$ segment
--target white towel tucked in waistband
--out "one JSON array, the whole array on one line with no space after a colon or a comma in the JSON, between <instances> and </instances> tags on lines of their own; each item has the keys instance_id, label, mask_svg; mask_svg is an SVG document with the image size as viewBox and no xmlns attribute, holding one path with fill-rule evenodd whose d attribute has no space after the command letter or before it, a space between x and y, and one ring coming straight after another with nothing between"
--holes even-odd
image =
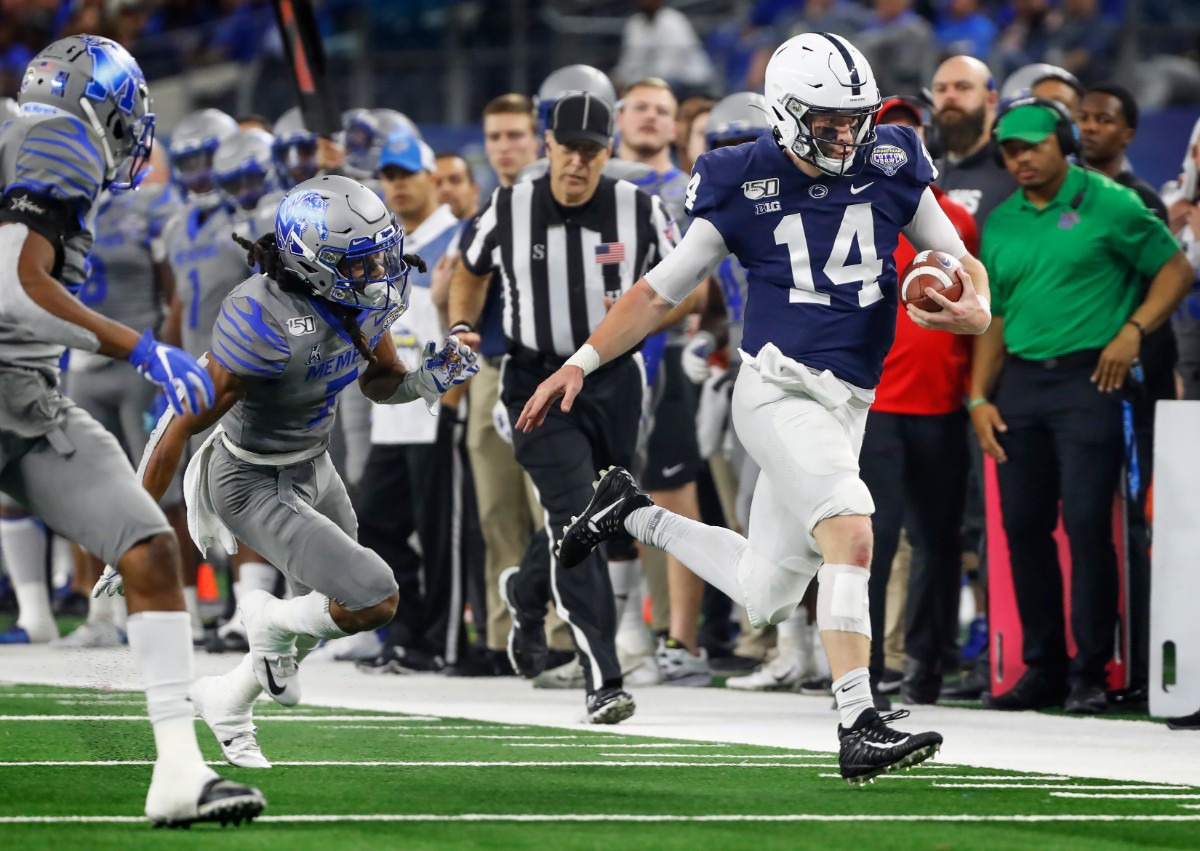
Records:
<instances>
[{"instance_id":1,"label":"white towel tucked in waistband","mask_svg":"<svg viewBox=\"0 0 1200 851\"><path fill-rule=\"evenodd\" d=\"M186 469L183 483L189 534L202 555L207 555L208 548L217 543L231 555L237 551L237 538L219 516L212 502L208 484L209 465L216 441L220 439L225 431L218 425L191 458Z\"/></svg>"},{"instance_id":2,"label":"white towel tucked in waistband","mask_svg":"<svg viewBox=\"0 0 1200 851\"><path fill-rule=\"evenodd\" d=\"M853 399L858 403L857 408L874 402L875 392L852 385L839 379L829 370L818 372L783 354L774 343L768 343L761 348L757 357L739 349L743 362L756 370L763 381L787 391L803 393L830 410L844 406Z\"/></svg>"}]
</instances>

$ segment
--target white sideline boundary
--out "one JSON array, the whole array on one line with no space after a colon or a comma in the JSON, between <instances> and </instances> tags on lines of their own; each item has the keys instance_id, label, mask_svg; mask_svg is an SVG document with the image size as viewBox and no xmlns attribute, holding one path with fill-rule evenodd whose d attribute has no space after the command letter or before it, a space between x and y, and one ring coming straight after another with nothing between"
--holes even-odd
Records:
<instances>
[{"instance_id":1,"label":"white sideline boundary","mask_svg":"<svg viewBox=\"0 0 1200 851\"><path fill-rule=\"evenodd\" d=\"M302 669L305 700L309 705L370 712L393 712L514 725L536 725L571 732L610 733L654 739L666 738L712 744L729 743L818 752L827 757L836 751L837 718L827 698L784 693L740 693L729 689L632 688L638 707L635 717L605 732L584 723L584 697L581 690L533 690L530 683L512 678L481 680L430 675L370 677L343 663L313 662ZM945 736L940 763L1009 771L1135 782L1200 785L1200 735L1170 730L1158 723L922 706L898 726L905 730L935 729ZM140 690L141 678L128 652L105 650L59 650L41 646L1 646L0 669L6 682L110 690ZM194 668L196 677L227 672L237 662L234 657L196 654ZM294 718L289 714L257 716L261 722ZM370 715L358 715L346 720L367 724ZM608 750L625 750L629 745L608 743Z\"/></svg>"},{"instance_id":2,"label":"white sideline boundary","mask_svg":"<svg viewBox=\"0 0 1200 851\"><path fill-rule=\"evenodd\" d=\"M409 823L465 823L469 822L524 823L798 823L808 822L863 823L1037 823L1104 822L1200 822L1200 815L1136 815L1084 814L976 815L843 815L839 814L695 815L589 814L472 814L329 814L263 815L254 820L258 823L367 823L373 822ZM0 818L0 824L146 824L147 818L135 816L16 816Z\"/></svg>"}]
</instances>

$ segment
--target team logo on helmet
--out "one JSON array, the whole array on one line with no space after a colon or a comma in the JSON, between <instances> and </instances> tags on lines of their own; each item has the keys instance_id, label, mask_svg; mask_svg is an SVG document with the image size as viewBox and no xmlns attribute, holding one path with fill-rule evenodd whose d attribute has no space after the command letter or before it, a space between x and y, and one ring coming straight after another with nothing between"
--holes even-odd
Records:
<instances>
[{"instance_id":1,"label":"team logo on helmet","mask_svg":"<svg viewBox=\"0 0 1200 851\"><path fill-rule=\"evenodd\" d=\"M877 145L871 155L871 162L888 176L893 176L909 161L905 152L901 147L892 145Z\"/></svg>"},{"instance_id":2,"label":"team logo on helmet","mask_svg":"<svg viewBox=\"0 0 1200 851\"><path fill-rule=\"evenodd\" d=\"M318 192L309 191L293 195L288 195L281 202L277 217L276 228L276 236L278 245L294 254L303 256L307 254L302 238L310 226L315 228L321 241L327 239L329 232L326 222L326 215L330 202Z\"/></svg>"},{"instance_id":3,"label":"team logo on helmet","mask_svg":"<svg viewBox=\"0 0 1200 851\"><path fill-rule=\"evenodd\" d=\"M112 49L117 46L110 41L90 36L81 37L93 62L92 77L85 89L85 95L92 100L100 101L111 100L122 113L129 115L134 111L139 84L145 84L140 69L126 62L123 50Z\"/></svg>"}]
</instances>

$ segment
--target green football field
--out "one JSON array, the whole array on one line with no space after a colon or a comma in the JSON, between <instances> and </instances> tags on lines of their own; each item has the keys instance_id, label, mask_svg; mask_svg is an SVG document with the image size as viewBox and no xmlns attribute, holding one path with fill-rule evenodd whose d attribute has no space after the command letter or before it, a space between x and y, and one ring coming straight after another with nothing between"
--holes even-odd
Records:
<instances>
[{"instance_id":1,"label":"green football field","mask_svg":"<svg viewBox=\"0 0 1200 851\"><path fill-rule=\"evenodd\" d=\"M141 694L5 684L0 687L0 849L211 848L333 849L337 848L652 849L843 847L873 849L1099 849L1200 847L1200 788L1093 780L968 768L937 762L852 789L838 777L834 754L625 736L618 729L546 728L437 717L306 707L292 711L258 704L259 742L276 767L266 772L222 767L225 776L259 784L270 802L264 818L237 829L205 825L186 831L153 830L140 815L154 752ZM214 762L221 756L208 730L198 723L202 748Z\"/></svg>"}]
</instances>

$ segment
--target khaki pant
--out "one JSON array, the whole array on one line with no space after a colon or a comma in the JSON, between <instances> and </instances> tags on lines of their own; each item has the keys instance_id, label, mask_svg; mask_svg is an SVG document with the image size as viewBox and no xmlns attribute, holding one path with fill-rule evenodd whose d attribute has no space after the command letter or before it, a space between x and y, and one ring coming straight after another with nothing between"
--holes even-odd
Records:
<instances>
[{"instance_id":1,"label":"khaki pant","mask_svg":"<svg viewBox=\"0 0 1200 851\"><path fill-rule=\"evenodd\" d=\"M500 370L481 360L479 373L471 379L468 389L469 409L467 428L467 446L474 476L479 518L486 549L485 564L485 580L487 596L487 643L490 650L504 650L511 625L510 616L499 594L498 577L508 567L521 564L532 534L543 527L543 514L527 476L515 460L513 448L500 437L493 424L493 409L498 399ZM551 607L547 619L547 632L553 650L572 650L573 646L569 631Z\"/></svg>"},{"instance_id":2,"label":"khaki pant","mask_svg":"<svg viewBox=\"0 0 1200 851\"><path fill-rule=\"evenodd\" d=\"M905 611L911 563L913 554L911 545L906 534L902 532L896 554L893 561L887 589L884 648L885 660L885 667L892 670L903 672L905 668Z\"/></svg>"}]
</instances>

